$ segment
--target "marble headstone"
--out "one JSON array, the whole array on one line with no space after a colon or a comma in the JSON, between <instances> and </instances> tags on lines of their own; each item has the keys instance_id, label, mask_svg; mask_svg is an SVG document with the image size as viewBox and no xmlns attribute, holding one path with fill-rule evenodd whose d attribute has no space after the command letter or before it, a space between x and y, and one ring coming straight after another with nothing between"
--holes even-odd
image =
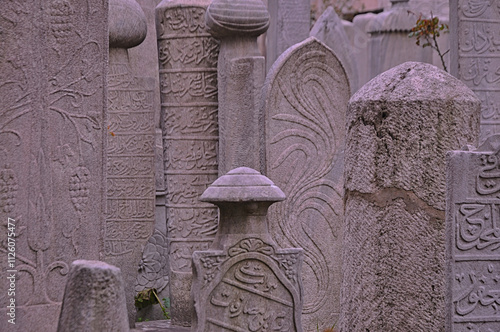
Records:
<instances>
[{"instance_id":1,"label":"marble headstone","mask_svg":"<svg viewBox=\"0 0 500 332\"><path fill-rule=\"evenodd\" d=\"M76 259L98 259L103 251L105 196L104 161L104 140L106 109L106 79L108 51L108 2L104 0L57 0L39 1L3 1L0 17L0 221L0 253L4 258L0 264L2 273L7 270L7 218L15 219L15 265L9 269L16 270L16 315L15 326L7 323L6 307L2 305L0 313L3 318L0 329L12 331L55 331L70 263ZM9 283L0 281L0 304L9 301L7 290Z\"/></svg>"},{"instance_id":2,"label":"marble headstone","mask_svg":"<svg viewBox=\"0 0 500 332\"><path fill-rule=\"evenodd\" d=\"M479 332L500 331L500 257L498 250L500 243L500 176L498 169L500 158L500 137L496 135L487 138L483 145L476 150L468 151L448 151L447 180L447 262L446 327L445 332L460 332L464 331Z\"/></svg>"},{"instance_id":3,"label":"marble headstone","mask_svg":"<svg viewBox=\"0 0 500 332\"><path fill-rule=\"evenodd\" d=\"M120 269L116 267L100 261L78 260L72 263L65 289L63 301L58 326L58 332L66 332L70 331L79 332L98 332L102 331L117 332L128 332L129 328L125 298L125 286Z\"/></svg>"},{"instance_id":4,"label":"marble headstone","mask_svg":"<svg viewBox=\"0 0 500 332\"><path fill-rule=\"evenodd\" d=\"M200 199L218 205L220 218L219 227L216 237L209 250L193 252L193 294L196 314L194 318L192 332L232 330L230 331L302 331L300 318L302 308L301 275L301 266L303 258L303 250L299 248L279 249L268 232L266 213L270 205L285 198L284 193L267 178L255 170L245 167L240 167L229 172L215 181L203 194Z\"/></svg>"},{"instance_id":5,"label":"marble headstone","mask_svg":"<svg viewBox=\"0 0 500 332\"><path fill-rule=\"evenodd\" d=\"M193 251L207 249L217 230L217 210L212 205L198 201L199 196L218 176L217 152L218 148L217 97L217 62L219 43L208 33L205 23L205 11L210 1L165 1L160 3L156 9L157 40L158 44L161 105L166 195L168 245L169 249L171 317L173 325L191 326L192 304L190 293L192 277L191 258Z\"/></svg>"},{"instance_id":6,"label":"marble headstone","mask_svg":"<svg viewBox=\"0 0 500 332\"><path fill-rule=\"evenodd\" d=\"M348 79L342 65L330 49L313 37L306 40L288 49L275 63L268 75L264 89L263 108L265 123L266 153L266 175L284 191L288 199L272 206L269 211L270 233L282 247L300 247L305 249L305 256L303 274L304 295L303 326L306 331L315 330L318 324L322 328L330 327L338 318L340 310L340 298L343 207L343 160L345 129L345 119L350 92Z\"/></svg>"},{"instance_id":7,"label":"marble headstone","mask_svg":"<svg viewBox=\"0 0 500 332\"><path fill-rule=\"evenodd\" d=\"M350 99L347 120L345 163L345 220L344 229L341 330L350 332L373 331L440 331L444 330L445 306L445 153L476 142L478 129L479 101L472 91L457 79L434 66L422 63L407 62L381 74L366 84Z\"/></svg>"},{"instance_id":8,"label":"marble headstone","mask_svg":"<svg viewBox=\"0 0 500 332\"><path fill-rule=\"evenodd\" d=\"M472 1L464 0L450 0L450 30L454 32L450 35L451 43L451 63L450 70L452 74L464 82L467 86L473 90L481 101L480 142L484 141L487 137L500 132L500 84L500 48L496 40L500 30L500 14L493 2L485 0Z\"/></svg>"}]
</instances>

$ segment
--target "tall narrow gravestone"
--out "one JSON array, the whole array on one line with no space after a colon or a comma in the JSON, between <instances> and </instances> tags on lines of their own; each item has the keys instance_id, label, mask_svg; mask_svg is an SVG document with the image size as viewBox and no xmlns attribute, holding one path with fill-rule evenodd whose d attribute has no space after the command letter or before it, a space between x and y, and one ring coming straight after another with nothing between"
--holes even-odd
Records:
<instances>
[{"instance_id":1,"label":"tall narrow gravestone","mask_svg":"<svg viewBox=\"0 0 500 332\"><path fill-rule=\"evenodd\" d=\"M8 291L10 284L0 281L1 329L12 331L55 331L66 278L70 264L75 258L98 259L103 248L101 231L104 225L104 178L103 141L106 105L106 76L108 35L107 28L107 0L56 0L46 1L28 0L3 2L0 17L0 218L1 225L0 238L1 271L13 270L15 275L15 295ZM15 299L15 325L7 324L6 303ZM15 243L15 258L7 264L7 243ZM13 225L7 236L8 221Z\"/></svg>"},{"instance_id":2,"label":"tall narrow gravestone","mask_svg":"<svg viewBox=\"0 0 500 332\"><path fill-rule=\"evenodd\" d=\"M190 326L192 313L190 294L192 276L191 259L192 251L207 249L217 231L217 211L213 206L198 201L198 196L217 178L218 172L217 154L218 136L217 113L217 72L218 42L207 32L205 24L205 12L209 1L165 1L160 3L156 9L156 16L160 74L160 86L165 175L168 241L169 249L171 313L173 325Z\"/></svg>"},{"instance_id":3,"label":"tall narrow gravestone","mask_svg":"<svg viewBox=\"0 0 500 332\"><path fill-rule=\"evenodd\" d=\"M134 303L136 280L139 275L154 274L157 262L140 263L143 249L154 228L155 196L155 179L154 174L155 164L154 93L154 80L134 75L131 68L127 49L142 43L147 33L146 17L136 0L109 0L109 36L108 115L106 138L107 146L106 188L106 218L104 240L104 253L102 260L121 268L125 285L127 305L131 325L135 320L136 309Z\"/></svg>"},{"instance_id":4,"label":"tall narrow gravestone","mask_svg":"<svg viewBox=\"0 0 500 332\"><path fill-rule=\"evenodd\" d=\"M500 255L498 251L500 246L500 176L499 172L500 148L500 136L489 136L483 145L473 151L452 151L448 153L447 182L447 285L446 307L446 332L490 332L500 331Z\"/></svg>"},{"instance_id":5,"label":"tall narrow gravestone","mask_svg":"<svg viewBox=\"0 0 500 332\"><path fill-rule=\"evenodd\" d=\"M500 66L500 49L497 41L500 30L500 14L496 7L496 3L488 0L471 1L467 0L450 0L450 30L454 32L450 36L451 51L450 56L450 72L465 83L470 89L474 91L481 101L480 142L482 142L489 136L500 132L500 110L499 106L500 100L500 74L498 70Z\"/></svg>"},{"instance_id":6,"label":"tall narrow gravestone","mask_svg":"<svg viewBox=\"0 0 500 332\"><path fill-rule=\"evenodd\" d=\"M285 200L284 193L266 177L254 170L246 167L240 167L229 172L215 181L203 194L200 199L206 202L211 202L219 207L220 223L216 238L208 251L194 251L193 258L194 269L193 294L196 313L192 330L197 332L214 331L302 331L300 319L302 305L300 272L303 256L303 250L299 248L279 249L269 234L266 215L268 207L275 202Z\"/></svg>"},{"instance_id":7,"label":"tall narrow gravestone","mask_svg":"<svg viewBox=\"0 0 500 332\"><path fill-rule=\"evenodd\" d=\"M407 62L381 74L366 84L350 99L348 112L345 160L345 227L344 232L341 330L346 331L440 331L444 330L445 306L444 300L445 256L445 152L476 142L477 138L479 103L473 92L457 79L434 66L422 63Z\"/></svg>"},{"instance_id":8,"label":"tall narrow gravestone","mask_svg":"<svg viewBox=\"0 0 500 332\"><path fill-rule=\"evenodd\" d=\"M266 147L266 175L284 190L288 200L272 205L269 213L271 234L281 246L301 247L305 249L304 270L303 274L304 294L303 323L305 331L314 330L318 325L323 328L331 327L337 320L340 312L340 299L343 203L343 160L345 129L345 116L350 95L349 84L345 71L339 61L330 49L313 37L290 48L275 62L268 75L264 90L264 108Z\"/></svg>"}]
</instances>

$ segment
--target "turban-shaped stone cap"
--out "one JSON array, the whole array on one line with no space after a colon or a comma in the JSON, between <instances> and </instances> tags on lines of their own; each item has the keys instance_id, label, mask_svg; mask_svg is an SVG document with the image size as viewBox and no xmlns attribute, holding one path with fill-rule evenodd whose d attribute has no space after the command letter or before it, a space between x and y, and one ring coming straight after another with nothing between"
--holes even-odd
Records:
<instances>
[{"instance_id":1,"label":"turban-shaped stone cap","mask_svg":"<svg viewBox=\"0 0 500 332\"><path fill-rule=\"evenodd\" d=\"M270 16L265 5L259 0L214 0L207 9L206 14L206 23L210 30L211 34L217 37L234 36L242 35L247 36L258 36L265 32L268 28L270 20Z\"/></svg>"},{"instance_id":2,"label":"turban-shaped stone cap","mask_svg":"<svg viewBox=\"0 0 500 332\"><path fill-rule=\"evenodd\" d=\"M253 169L246 167L240 167L230 171L225 175L219 178L205 190L200 199L201 201L214 203L219 202L276 202L285 200L285 195L281 189L276 186L270 179Z\"/></svg>"},{"instance_id":3,"label":"turban-shaped stone cap","mask_svg":"<svg viewBox=\"0 0 500 332\"><path fill-rule=\"evenodd\" d=\"M139 4L134 0L109 0L109 17L108 21L109 29L109 46L115 48L130 48L141 44L146 37L147 31L147 22L146 17Z\"/></svg>"}]
</instances>

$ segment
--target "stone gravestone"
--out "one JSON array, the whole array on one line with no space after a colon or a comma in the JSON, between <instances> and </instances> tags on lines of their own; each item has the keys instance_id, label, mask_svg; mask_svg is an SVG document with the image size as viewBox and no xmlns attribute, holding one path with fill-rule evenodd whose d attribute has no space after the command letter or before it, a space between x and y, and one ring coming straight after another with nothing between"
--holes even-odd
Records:
<instances>
[{"instance_id":1,"label":"stone gravestone","mask_svg":"<svg viewBox=\"0 0 500 332\"><path fill-rule=\"evenodd\" d=\"M134 0L109 0L109 48L108 102L107 141L106 198L107 202L103 260L120 268L123 273L129 317L131 325L135 322L136 310L134 303L137 278L142 282L147 275L150 280L157 270L157 264L161 264L161 258L141 260L144 248L154 228L155 196L155 172L154 80L134 75L131 67L127 49L142 43L146 36L147 30L146 19L139 4Z\"/></svg>"},{"instance_id":2,"label":"stone gravestone","mask_svg":"<svg viewBox=\"0 0 500 332\"><path fill-rule=\"evenodd\" d=\"M128 332L129 328L125 296L125 290L124 283L120 269L116 267L100 261L77 260L72 263L65 289L63 301L58 326L58 331L63 332L98 332L102 331L117 332Z\"/></svg>"},{"instance_id":3,"label":"stone gravestone","mask_svg":"<svg viewBox=\"0 0 500 332\"><path fill-rule=\"evenodd\" d=\"M266 68L268 72L276 59L287 49L295 44L305 40L309 35L310 28L311 0L267 0L271 20L267 34L266 47Z\"/></svg>"},{"instance_id":4,"label":"stone gravestone","mask_svg":"<svg viewBox=\"0 0 500 332\"><path fill-rule=\"evenodd\" d=\"M459 0L451 0L450 5L450 30L454 32L450 35L451 45L451 63L450 70L453 75L465 82L467 86L473 90L481 101L481 117L480 142L482 142L489 136L500 132L500 112L498 107L500 100L500 56L500 48L495 40L500 32L500 13L496 9L493 2L486 0L473 1Z\"/></svg>"},{"instance_id":5,"label":"stone gravestone","mask_svg":"<svg viewBox=\"0 0 500 332\"><path fill-rule=\"evenodd\" d=\"M304 270L303 274L304 294L303 327L307 331L316 329L318 323L321 328L330 327L337 321L340 309L341 257L343 206L343 160L345 129L345 115L350 94L348 79L342 65L330 49L313 37L290 48L277 60L269 72L264 90L264 104L266 143L266 175L283 189L288 199L272 206L269 213L271 234L281 246L301 247L305 249Z\"/></svg>"},{"instance_id":6,"label":"stone gravestone","mask_svg":"<svg viewBox=\"0 0 500 332\"><path fill-rule=\"evenodd\" d=\"M107 1L99 0L78 1L72 0L56 0L43 2L27 0L2 2L0 18L0 101L0 221L3 227L0 233L0 253L5 257L0 264L1 271L7 271L7 223L10 217L14 222L15 262L9 269L16 271L15 296L15 326L8 324L5 305L9 300L7 282L0 282L1 315L5 320L0 325L3 330L30 331L55 331L66 279L70 263L77 258L98 259L103 249L101 231L104 227L104 160L103 141L106 105L105 93L108 49Z\"/></svg>"},{"instance_id":7,"label":"stone gravestone","mask_svg":"<svg viewBox=\"0 0 500 332\"><path fill-rule=\"evenodd\" d=\"M452 151L448 153L447 182L447 288L446 305L447 311L445 332L491 332L500 331L500 256L498 252L500 245L500 177L498 171L498 166L500 155L500 137L496 135L487 138L485 142L479 149L471 151Z\"/></svg>"},{"instance_id":8,"label":"stone gravestone","mask_svg":"<svg viewBox=\"0 0 500 332\"><path fill-rule=\"evenodd\" d=\"M444 212L445 208L445 151L459 148L477 141L479 101L463 83L436 67L424 63L407 62L381 74L366 84L350 99L348 112L345 160L345 227L344 232L341 330L346 331L440 331L444 330L445 308L444 300L445 254Z\"/></svg>"},{"instance_id":9,"label":"stone gravestone","mask_svg":"<svg viewBox=\"0 0 500 332\"><path fill-rule=\"evenodd\" d=\"M192 304L190 293L192 276L191 259L192 251L206 249L212 241L217 229L217 210L212 206L197 200L210 183L216 179L218 174L217 153L218 134L217 113L217 72L218 42L207 32L205 24L205 12L209 1L165 1L160 3L156 9L157 37L159 54L160 82L164 159L170 274L170 291L172 323L176 325L191 326Z\"/></svg>"},{"instance_id":10,"label":"stone gravestone","mask_svg":"<svg viewBox=\"0 0 500 332\"><path fill-rule=\"evenodd\" d=\"M358 72L357 67L358 63L355 64L355 55L349 39L344 28L342 21L334 10L330 5L319 18L311 30L310 35L318 39L330 48L339 60L344 68L349 79L349 83L352 93L356 92L358 88Z\"/></svg>"},{"instance_id":11,"label":"stone gravestone","mask_svg":"<svg viewBox=\"0 0 500 332\"><path fill-rule=\"evenodd\" d=\"M300 319L302 306L300 273L304 250L297 248L279 249L269 234L266 215L268 207L275 202L284 200L286 195L268 179L253 169L241 167L229 172L215 181L203 194L200 199L215 204L219 207L220 222L218 232L210 250L193 252L194 271L193 292L196 315L193 324L192 331L302 331Z\"/></svg>"}]
</instances>

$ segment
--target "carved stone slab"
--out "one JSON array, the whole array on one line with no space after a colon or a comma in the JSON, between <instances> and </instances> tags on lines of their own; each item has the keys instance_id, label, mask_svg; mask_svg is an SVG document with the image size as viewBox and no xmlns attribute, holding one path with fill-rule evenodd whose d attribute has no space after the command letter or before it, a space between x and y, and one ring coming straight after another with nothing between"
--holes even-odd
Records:
<instances>
[{"instance_id":1,"label":"carved stone slab","mask_svg":"<svg viewBox=\"0 0 500 332\"><path fill-rule=\"evenodd\" d=\"M451 64L450 69L452 74L464 82L467 86L473 90L481 101L480 142L482 142L489 136L500 132L500 76L500 50L496 36L500 33L500 14L495 2L484 0L471 1L467 0L450 0L450 30L455 32L450 35L451 50L450 54Z\"/></svg>"},{"instance_id":2,"label":"carved stone slab","mask_svg":"<svg viewBox=\"0 0 500 332\"><path fill-rule=\"evenodd\" d=\"M190 300L191 276L191 255L194 250L207 249L217 230L217 210L212 206L198 201L199 196L217 177L218 171L217 156L218 136L217 113L217 72L218 42L207 32L205 24L205 12L209 1L162 1L156 9L157 34L160 72L160 87L162 118L167 217L167 228L169 248L171 313L173 325L191 326L192 305Z\"/></svg>"},{"instance_id":3,"label":"carved stone slab","mask_svg":"<svg viewBox=\"0 0 500 332\"><path fill-rule=\"evenodd\" d=\"M319 322L321 328L330 327L337 321L340 309L341 255L343 209L342 187L343 159L345 128L345 115L350 94L347 76L342 66L330 49L313 37L290 48L277 60L268 75L265 87L264 102L267 176L283 189L289 199L271 206L269 214L271 234L281 246L301 247L305 249L303 280L304 286L304 300L303 321L305 331L314 330Z\"/></svg>"},{"instance_id":4,"label":"carved stone slab","mask_svg":"<svg viewBox=\"0 0 500 332\"><path fill-rule=\"evenodd\" d=\"M55 331L66 278L70 263L77 258L98 259L103 249L102 241L104 222L104 152L103 144L106 103L105 95L108 33L106 0L56 0L40 1L2 1L0 19L0 170L0 255L5 257L0 264L1 271L6 271L7 221L9 217L15 220L16 317L15 326L2 322L1 329L21 331ZM7 282L0 282L0 303L7 303ZM1 307L0 314L6 319L5 306Z\"/></svg>"},{"instance_id":5,"label":"carved stone slab","mask_svg":"<svg viewBox=\"0 0 500 332\"><path fill-rule=\"evenodd\" d=\"M477 151L453 151L448 153L447 196L447 290L446 303L447 309L446 332L489 332L500 331L500 257L499 253L500 243L500 176L499 172L500 152L500 137L497 135L489 137Z\"/></svg>"},{"instance_id":6,"label":"carved stone slab","mask_svg":"<svg viewBox=\"0 0 500 332\"><path fill-rule=\"evenodd\" d=\"M269 234L266 217L267 209L274 202L285 199L284 193L266 177L254 170L246 167L240 167L229 172L215 181L202 195L201 200L214 203L220 208L220 222L218 232L210 250L193 252L194 276L192 292L194 300L196 314L194 318L192 330L197 332L208 331L302 331L301 322L302 299L300 274L303 257L303 250L299 248L279 249Z\"/></svg>"}]
</instances>

